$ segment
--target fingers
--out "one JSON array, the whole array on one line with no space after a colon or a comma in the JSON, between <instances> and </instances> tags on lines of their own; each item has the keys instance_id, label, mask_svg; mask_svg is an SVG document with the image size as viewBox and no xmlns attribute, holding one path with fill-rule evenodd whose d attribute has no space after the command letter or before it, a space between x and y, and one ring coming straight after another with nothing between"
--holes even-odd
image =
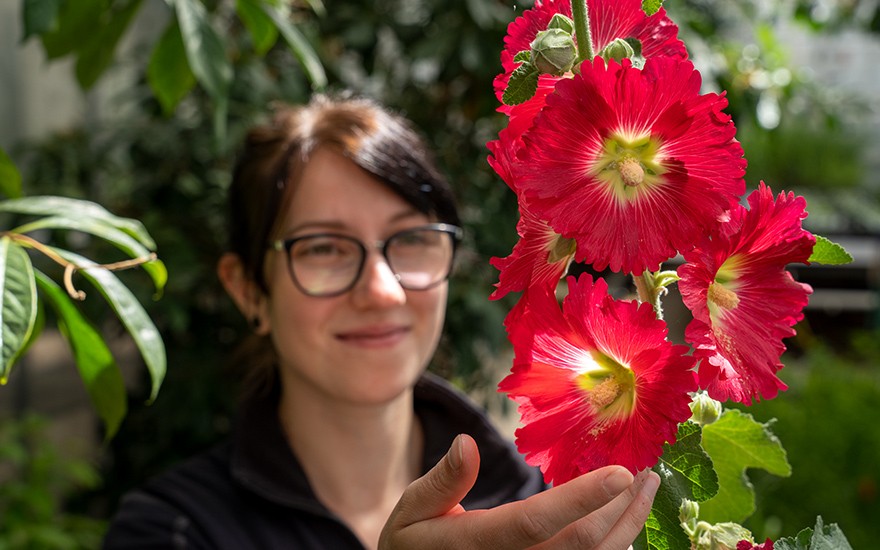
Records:
<instances>
[{"instance_id":1,"label":"fingers","mask_svg":"<svg viewBox=\"0 0 880 550\"><path fill-rule=\"evenodd\" d=\"M466 496L476 480L479 469L480 459L476 443L469 435L461 434L455 439L446 455L426 474L412 483L406 490L392 513L381 536L380 547L393 547L383 544L395 539L394 546L403 548L402 540L403 530L408 526L452 512L462 512L459 502Z\"/></svg>"},{"instance_id":2,"label":"fingers","mask_svg":"<svg viewBox=\"0 0 880 550\"><path fill-rule=\"evenodd\" d=\"M547 542L534 548L539 549L546 548L561 549L566 548L616 550L629 547L644 527L660 482L658 475L647 470L640 473L631 487L602 508L573 523Z\"/></svg>"},{"instance_id":3,"label":"fingers","mask_svg":"<svg viewBox=\"0 0 880 550\"><path fill-rule=\"evenodd\" d=\"M508 504L487 512L482 519L481 531L485 540L492 540L496 548L523 548L533 546L552 539L571 524L599 510L632 485L633 477L626 469L618 466L609 466L581 476L562 485L519 502ZM617 518L615 516L598 536L598 541L610 530Z\"/></svg>"}]
</instances>

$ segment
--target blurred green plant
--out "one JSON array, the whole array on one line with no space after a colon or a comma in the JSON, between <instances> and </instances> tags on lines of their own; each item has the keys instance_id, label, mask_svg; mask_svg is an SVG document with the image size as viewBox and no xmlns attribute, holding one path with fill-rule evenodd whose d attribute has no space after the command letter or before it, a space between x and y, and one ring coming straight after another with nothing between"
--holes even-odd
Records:
<instances>
[{"instance_id":1,"label":"blurred green plant","mask_svg":"<svg viewBox=\"0 0 880 550\"><path fill-rule=\"evenodd\" d=\"M28 550L32 549L59 550L89 550L99 547L107 523L87 516L63 512L58 503L73 493L100 485L100 478L96 469L85 460L73 460L67 455L62 456L47 439L48 420L30 414L19 421L5 421L0 427L0 527L0 550Z\"/></svg>"}]
</instances>

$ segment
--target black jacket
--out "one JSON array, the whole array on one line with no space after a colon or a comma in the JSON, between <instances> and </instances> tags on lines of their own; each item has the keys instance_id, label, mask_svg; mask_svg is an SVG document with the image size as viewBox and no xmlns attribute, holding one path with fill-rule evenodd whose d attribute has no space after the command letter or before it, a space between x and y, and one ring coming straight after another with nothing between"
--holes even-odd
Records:
<instances>
[{"instance_id":1,"label":"black jacket","mask_svg":"<svg viewBox=\"0 0 880 550\"><path fill-rule=\"evenodd\" d=\"M316 498L298 461L288 446L277 418L277 396L251 402L243 408L231 440L157 477L124 498L105 538L104 549L169 549L173 548L230 550L315 549L363 549L362 545L353 532ZM415 410L424 427L425 441L423 472L427 472L446 452L457 433L468 433L477 441L481 454L481 468L476 484L462 503L466 509L486 508L525 498L546 488L539 471L526 465L514 447L491 426L485 415L457 391L437 377L425 375L414 388Z\"/></svg>"}]
</instances>

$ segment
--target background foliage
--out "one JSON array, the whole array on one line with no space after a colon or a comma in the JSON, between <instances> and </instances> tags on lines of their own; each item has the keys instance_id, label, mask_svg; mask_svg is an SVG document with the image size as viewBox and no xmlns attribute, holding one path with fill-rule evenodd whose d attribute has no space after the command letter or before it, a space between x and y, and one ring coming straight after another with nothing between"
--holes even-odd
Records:
<instances>
[{"instance_id":1,"label":"background foliage","mask_svg":"<svg viewBox=\"0 0 880 550\"><path fill-rule=\"evenodd\" d=\"M170 274L162 300L147 306L166 342L169 368L163 388L153 405L144 406L149 386L147 376L131 396L128 416L107 450L100 490L81 492L68 506L106 518L121 492L168 465L212 443L228 431L235 401L236 365L226 360L247 328L223 294L214 275L214 263L224 246L224 197L236 149L247 127L264 117L271 101L302 102L311 92L301 59L284 39L274 41L251 31L229 1L207 0L202 4L221 38L225 66L213 78L183 71L178 78L189 86L176 91L179 103L155 93L156 67L150 63L156 36L144 48L110 49L114 35L94 34L105 66L137 67L138 80L111 99L115 116L10 152L24 175L25 195L53 194L92 199L117 214L141 220L150 231ZM523 7L493 0L352 0L323 8L318 4L291 4L295 28L317 53L331 89L351 89L377 98L411 118L434 146L440 163L458 191L467 233L467 245L452 287L446 338L433 368L467 388L491 388L498 374L483 366L507 350L501 322L512 303L487 301L495 275L487 259L508 254L515 240L516 204L511 191L487 168L485 144L503 124L492 89L505 28ZM770 26L781 18L795 18L819 32L832 33L850 24L878 32L880 8L857 10L860 2L671 0L666 4L710 87L726 89L750 164L748 180L753 187L762 178L774 187L809 192L836 209L844 187L857 204L876 200L876 189L864 183L859 136L851 123L864 108L856 101L834 96L787 70L786 50ZM749 410L761 421L780 418L774 429L788 451L795 475L788 479L758 478L759 513L751 526L759 533L791 535L814 522L816 513L841 524L854 547L869 547L880 535L870 518L877 517L880 476L868 457L880 456L876 434L837 429L851 417L855 423L880 397L875 368L880 349L865 347L859 357L842 358L826 348L805 349L803 359L783 371L793 389L778 399ZM870 215L849 217L844 231L865 233L880 227ZM131 278L131 286L144 302L152 299L149 279ZM95 10L129 9L134 2L89 0ZM816 445L842 453L837 462L817 459ZM85 86L96 82L87 64L76 75ZM95 52L82 48L71 54L83 59ZM844 464L848 471L830 472L828 464ZM101 323L112 336L114 320ZM181 16L169 7L167 18Z\"/></svg>"}]
</instances>

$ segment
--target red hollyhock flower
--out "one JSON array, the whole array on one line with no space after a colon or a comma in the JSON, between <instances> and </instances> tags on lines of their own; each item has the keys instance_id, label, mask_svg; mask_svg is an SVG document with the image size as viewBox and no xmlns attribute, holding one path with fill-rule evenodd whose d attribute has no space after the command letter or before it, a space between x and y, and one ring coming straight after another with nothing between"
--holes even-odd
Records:
<instances>
[{"instance_id":1,"label":"red hollyhock flower","mask_svg":"<svg viewBox=\"0 0 880 550\"><path fill-rule=\"evenodd\" d=\"M806 215L806 202L802 197L781 193L775 201L771 189L762 183L748 198L750 209L740 206L732 212L730 221L721 225L696 248L684 255L686 263L678 269L680 290L684 301L695 317L686 329L686 339L694 344L696 357L700 360L699 375L700 384L715 399L722 401L730 399L750 406L754 398L771 399L787 386L775 375L782 367L780 357L786 348L781 339L795 335L793 325L803 318L803 310L812 291L809 285L796 282L784 268L788 263L808 261L815 243L815 237L800 226Z\"/></svg>"},{"instance_id":2,"label":"red hollyhock flower","mask_svg":"<svg viewBox=\"0 0 880 550\"><path fill-rule=\"evenodd\" d=\"M520 237L510 256L503 258L491 258L490 263L500 271L496 290L490 295L490 299L499 299L510 292L522 291L533 285L542 285L554 290L561 277L565 274L574 255L574 242L561 236L531 213L524 201L519 200L520 220L517 225L517 231Z\"/></svg>"},{"instance_id":3,"label":"red hollyhock flower","mask_svg":"<svg viewBox=\"0 0 880 550\"><path fill-rule=\"evenodd\" d=\"M747 540L742 540L737 543L736 550L774 550L774 544L771 539L767 538L764 543L758 544L753 543Z\"/></svg>"},{"instance_id":4,"label":"red hollyhock flower","mask_svg":"<svg viewBox=\"0 0 880 550\"><path fill-rule=\"evenodd\" d=\"M594 268L633 273L659 269L659 264L679 252L688 251L734 205L745 189L743 149L735 139L735 127L730 117L722 112L728 101L717 94L699 95L701 77L690 62L661 57L647 60L643 70L634 69L628 61L606 63L600 59L582 64L580 75L559 82L529 131L511 169L517 190L524 194L535 214L563 236L577 240L576 260L594 264Z\"/></svg>"},{"instance_id":5,"label":"red hollyhock flower","mask_svg":"<svg viewBox=\"0 0 880 550\"><path fill-rule=\"evenodd\" d=\"M518 402L523 424L516 432L516 444L530 464L540 466L548 483L561 484L581 474L609 464L622 464L634 473L656 463L665 442L675 442L678 424L688 419L691 413L688 393L696 390L693 358L686 355L688 347L673 345L666 340L666 324L657 319L651 306L630 301L616 301L608 294L606 281L584 274L578 279L568 277L569 292L560 309L555 297L547 288L530 287L519 301L522 306L516 323L507 325L516 355L511 373L498 386Z\"/></svg>"},{"instance_id":6,"label":"red hollyhock flower","mask_svg":"<svg viewBox=\"0 0 880 550\"><path fill-rule=\"evenodd\" d=\"M687 50L677 36L678 28L668 17L662 8L652 16L647 16L641 8L641 0L588 0L593 51L598 53L616 39L635 37L642 43L642 57L667 56L687 60ZM496 77L494 84L496 95L500 102L511 74L519 66L513 60L518 52L530 50L532 42L540 31L544 31L554 15L558 13L572 17L570 0L544 1L537 0L533 8L527 10L508 25L507 34L504 39L504 49L500 55L504 72ZM502 105L498 110L510 116L510 126L518 136L531 126L531 122L544 105L546 96L552 92L560 77L544 74L539 77L538 91L532 99L517 106Z\"/></svg>"}]
</instances>

